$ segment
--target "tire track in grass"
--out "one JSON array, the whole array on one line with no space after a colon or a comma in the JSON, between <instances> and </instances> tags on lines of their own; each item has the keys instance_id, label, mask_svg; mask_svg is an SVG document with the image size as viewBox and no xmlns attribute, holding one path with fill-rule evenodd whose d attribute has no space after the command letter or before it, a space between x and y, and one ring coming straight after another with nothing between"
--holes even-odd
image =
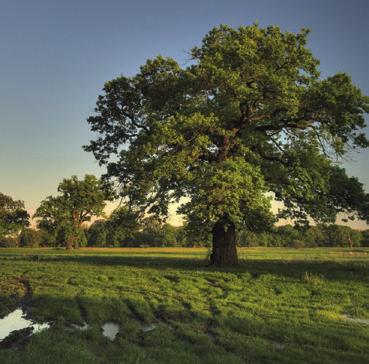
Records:
<instances>
[{"instance_id":1,"label":"tire track in grass","mask_svg":"<svg viewBox=\"0 0 369 364\"><path fill-rule=\"evenodd\" d=\"M81 315L82 321L86 323L88 322L88 314L86 309L83 303L83 301L81 297L77 296L76 295L75 299L79 310Z\"/></svg>"},{"instance_id":2,"label":"tire track in grass","mask_svg":"<svg viewBox=\"0 0 369 364\"><path fill-rule=\"evenodd\" d=\"M23 275L19 278L19 282L23 285L24 289L24 293L25 292L19 303L19 305L25 312L28 308L28 306L32 299L33 295L33 290L28 277Z\"/></svg>"},{"instance_id":3,"label":"tire track in grass","mask_svg":"<svg viewBox=\"0 0 369 364\"><path fill-rule=\"evenodd\" d=\"M211 277L212 278L206 277L205 280L207 283L207 287L202 289L203 294L206 299L208 303L208 309L211 317L205 320L205 329L207 334L212 341L215 346L223 349L227 352L229 352L228 348L225 347L216 331L219 325L219 317L221 314L221 310L217 306L212 289L216 289L222 291L218 297L223 299L227 297L230 291L226 289L220 284L219 285L218 279Z\"/></svg>"}]
</instances>

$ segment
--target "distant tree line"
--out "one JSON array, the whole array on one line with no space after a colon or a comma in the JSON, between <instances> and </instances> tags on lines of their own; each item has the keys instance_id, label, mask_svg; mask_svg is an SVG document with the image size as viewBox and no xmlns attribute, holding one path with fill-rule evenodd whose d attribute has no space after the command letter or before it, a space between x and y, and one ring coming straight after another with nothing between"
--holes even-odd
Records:
<instances>
[{"instance_id":1,"label":"distant tree line","mask_svg":"<svg viewBox=\"0 0 369 364\"><path fill-rule=\"evenodd\" d=\"M336 224L322 225L311 226L304 229L297 228L291 225L287 225L274 227L268 232L256 233L244 230L240 232L239 242L239 246L293 247L291 248L316 247L351 247L369 246L369 230L362 231L353 229L349 227Z\"/></svg>"},{"instance_id":2,"label":"distant tree line","mask_svg":"<svg viewBox=\"0 0 369 364\"><path fill-rule=\"evenodd\" d=\"M127 210L115 210L108 219L100 219L93 222L89 227L85 226L79 232L79 246L84 247L207 247L211 245L211 236L196 239L193 232L187 225L181 226L174 226L168 223L164 223L151 216L140 221L126 220L126 224L115 225L117 216L127 215ZM247 247L288 247L293 248L316 247L369 247L369 230L359 231L346 226L334 224L311 226L304 230L298 229L291 225L278 226L267 232L257 233L244 230L239 232L238 246ZM37 229L25 227L16 237L0 238L0 247L66 247L68 239L68 233L65 228L61 227L56 235L50 233L43 228Z\"/></svg>"},{"instance_id":3,"label":"distant tree line","mask_svg":"<svg viewBox=\"0 0 369 364\"><path fill-rule=\"evenodd\" d=\"M115 247L135 246L166 247L192 247L211 246L211 236L201 235L196 236L194 230L187 224L180 226L174 226L168 223L163 223L152 217L143 220L142 223L137 223L134 230L124 229L116 229L110 219L95 221L89 228L85 230L87 243L87 246L104 247L114 246ZM361 231L345 226L333 224L331 225L323 225L311 226L303 230L290 225L274 227L269 232L257 233L245 230L239 231L238 246L249 247L254 246L277 247L290 247L294 248L311 247L352 247L369 246L369 230Z\"/></svg>"},{"instance_id":4,"label":"distant tree line","mask_svg":"<svg viewBox=\"0 0 369 364\"><path fill-rule=\"evenodd\" d=\"M143 215L128 205L119 206L107 217L103 211L107 201L114 198L111 187L92 175L86 175L81 181L75 176L64 180L59 184L57 196L49 196L43 200L33 217L36 221L37 228L29 228L29 216L22 201L15 201L11 197L0 193L0 247L63 247L69 249L83 247L178 247L211 246L212 233L194 219L187 220L183 226L174 226L160 219L154 215ZM288 225L280 226L273 226L264 230L255 230L239 229L237 236L237 246L290 247L296 248L305 247L331 247L335 246L350 247L369 246L369 230L361 231L335 224L319 224L314 226L306 227Z\"/></svg>"}]
</instances>

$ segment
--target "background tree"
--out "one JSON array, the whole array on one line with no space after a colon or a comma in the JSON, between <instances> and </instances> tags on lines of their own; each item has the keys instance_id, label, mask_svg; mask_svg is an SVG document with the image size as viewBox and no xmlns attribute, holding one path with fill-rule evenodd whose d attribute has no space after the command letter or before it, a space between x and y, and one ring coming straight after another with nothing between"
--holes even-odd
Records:
<instances>
[{"instance_id":1,"label":"background tree","mask_svg":"<svg viewBox=\"0 0 369 364\"><path fill-rule=\"evenodd\" d=\"M37 227L42 231L48 236L48 246L55 246L59 245L57 242L57 237L59 234L59 230L63 228L63 226L69 224L67 211L64 208L63 202L61 197L48 196L47 198L43 200L33 216L33 218L37 218ZM65 242L61 244L61 245L65 245Z\"/></svg>"},{"instance_id":2,"label":"background tree","mask_svg":"<svg viewBox=\"0 0 369 364\"><path fill-rule=\"evenodd\" d=\"M21 229L29 225L29 215L25 209L23 201L15 201L9 196L0 193L0 239L8 236L17 235Z\"/></svg>"},{"instance_id":3,"label":"background tree","mask_svg":"<svg viewBox=\"0 0 369 364\"><path fill-rule=\"evenodd\" d=\"M174 59L159 57L147 61L133 77L121 76L105 84L103 95L99 96L95 111L88 121L97 136L85 149L94 153L96 159L107 167L107 177L118 180L121 195L128 198L131 204L161 216L168 215L168 204L186 197L178 211L212 230L213 250L211 262L217 265L237 264L236 229L242 226L252 231L271 224L274 220L270 210L271 194L284 203L284 207L278 217L292 218L299 224L306 224L308 217L323 222L334 222L338 212L346 213L352 218L368 219L368 196L357 178L347 176L345 170L335 162L352 149L368 147L369 143L362 130L365 126L364 116L369 110L369 100L351 81L349 76L342 73L323 79L319 78L318 61L306 46L308 30L303 29L300 33L283 32L276 25L261 29L257 24L236 29L225 26L214 28L205 36L201 45L191 50L191 61L184 69Z\"/></svg>"},{"instance_id":4,"label":"background tree","mask_svg":"<svg viewBox=\"0 0 369 364\"><path fill-rule=\"evenodd\" d=\"M101 247L106 246L107 240L108 229L106 220L100 219L95 221L94 221L89 228L87 232L87 238L88 246L97 247Z\"/></svg>"},{"instance_id":5,"label":"background tree","mask_svg":"<svg viewBox=\"0 0 369 364\"><path fill-rule=\"evenodd\" d=\"M350 228L350 227L333 224L329 225L320 227L323 231L323 239L321 245L324 246L332 246L351 247L349 248L360 246L362 237L361 233Z\"/></svg>"},{"instance_id":6,"label":"background tree","mask_svg":"<svg viewBox=\"0 0 369 364\"><path fill-rule=\"evenodd\" d=\"M177 235L178 229L168 223L164 222L159 219L154 215L143 218L142 220L141 227L139 233L137 233L135 238L138 243L143 243L146 245L158 247L163 246L175 246L177 242Z\"/></svg>"},{"instance_id":7,"label":"background tree","mask_svg":"<svg viewBox=\"0 0 369 364\"><path fill-rule=\"evenodd\" d=\"M188 247L200 246L204 246L208 247L211 246L211 227L205 225L201 227L201 220L197 220L195 215L190 216L192 217L187 217L184 222L182 235L183 235L185 239L181 238L185 242Z\"/></svg>"},{"instance_id":8,"label":"background tree","mask_svg":"<svg viewBox=\"0 0 369 364\"><path fill-rule=\"evenodd\" d=\"M44 236L43 231L29 228L24 228L21 232L19 236L19 247L25 247L36 248L42 246L44 242Z\"/></svg>"},{"instance_id":9,"label":"background tree","mask_svg":"<svg viewBox=\"0 0 369 364\"><path fill-rule=\"evenodd\" d=\"M364 230L366 231L362 231L362 235L361 244L363 246L369 247L369 230Z\"/></svg>"},{"instance_id":10,"label":"background tree","mask_svg":"<svg viewBox=\"0 0 369 364\"><path fill-rule=\"evenodd\" d=\"M135 236L138 232L141 226L139 219L139 213L129 208L129 207L124 206L116 209L112 212L107 221L107 243L110 245L116 246L116 245L120 246L133 241Z\"/></svg>"},{"instance_id":11,"label":"background tree","mask_svg":"<svg viewBox=\"0 0 369 364\"><path fill-rule=\"evenodd\" d=\"M106 220L96 220L89 228L87 233L88 243L89 246L135 246L139 245L156 246L176 246L180 241L185 239L182 227L176 227L161 221L154 216L140 218L139 211L134 211L127 206L123 206L114 210Z\"/></svg>"},{"instance_id":12,"label":"background tree","mask_svg":"<svg viewBox=\"0 0 369 364\"><path fill-rule=\"evenodd\" d=\"M86 244L86 238L84 233L81 228L83 223L91 221L92 217L102 216L105 205L105 201L112 198L111 192L102 183L99 179L92 175L86 175L83 180L78 180L77 176L73 176L69 179L65 179L59 184L58 188L59 196L49 196L42 201L34 216L38 221L38 227L45 229L57 236L57 243L65 242L67 249L77 248L82 244Z\"/></svg>"}]
</instances>

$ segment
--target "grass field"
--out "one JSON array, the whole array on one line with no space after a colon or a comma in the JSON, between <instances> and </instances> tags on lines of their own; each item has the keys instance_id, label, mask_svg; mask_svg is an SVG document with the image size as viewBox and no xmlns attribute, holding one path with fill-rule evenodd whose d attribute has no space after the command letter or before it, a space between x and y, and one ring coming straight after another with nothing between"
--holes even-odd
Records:
<instances>
[{"instance_id":1,"label":"grass field","mask_svg":"<svg viewBox=\"0 0 369 364\"><path fill-rule=\"evenodd\" d=\"M240 250L241 261L239 268L229 269L208 268L206 263L207 249L158 248L154 249L82 249L70 254L62 250L38 249L0 249L0 317L4 316L16 307L27 296L26 308L29 316L38 322L52 321L51 328L35 335L25 344L12 349L0 349L0 363L213 363L369 363L369 316L369 249L297 249L246 248ZM106 322L115 322L121 327L116 340L111 342L101 334L101 325ZM71 329L71 324L81 324L89 323L89 329L85 331ZM150 332L141 329L152 325Z\"/></svg>"}]
</instances>

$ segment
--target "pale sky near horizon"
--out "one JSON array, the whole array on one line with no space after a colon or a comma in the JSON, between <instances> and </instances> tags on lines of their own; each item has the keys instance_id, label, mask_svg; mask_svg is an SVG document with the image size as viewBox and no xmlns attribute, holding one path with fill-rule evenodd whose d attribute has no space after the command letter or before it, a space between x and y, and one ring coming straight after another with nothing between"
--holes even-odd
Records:
<instances>
[{"instance_id":1,"label":"pale sky near horizon","mask_svg":"<svg viewBox=\"0 0 369 364\"><path fill-rule=\"evenodd\" d=\"M186 52L195 45L199 45L203 36L213 27L222 23L235 27L252 24L257 20L261 26L278 25L284 30L297 31L303 27L311 28L308 45L321 63L320 69L323 78L338 72L347 72L366 95L369 95L369 0L304 0L277 0L178 1L160 0L155 1L37 0L0 0L0 191L24 202L31 213L47 195L55 194L58 183L64 178L75 174L81 177L87 173L99 175L103 172L94 160L92 155L82 150L82 145L87 144L92 137L85 119L92 114L97 97L105 82L122 74L133 75L146 60L159 54L173 57L183 65L188 57ZM351 160L344 163L349 175L358 176L369 192L369 150L350 156ZM356 227L367 228L366 224L360 223Z\"/></svg>"}]
</instances>

